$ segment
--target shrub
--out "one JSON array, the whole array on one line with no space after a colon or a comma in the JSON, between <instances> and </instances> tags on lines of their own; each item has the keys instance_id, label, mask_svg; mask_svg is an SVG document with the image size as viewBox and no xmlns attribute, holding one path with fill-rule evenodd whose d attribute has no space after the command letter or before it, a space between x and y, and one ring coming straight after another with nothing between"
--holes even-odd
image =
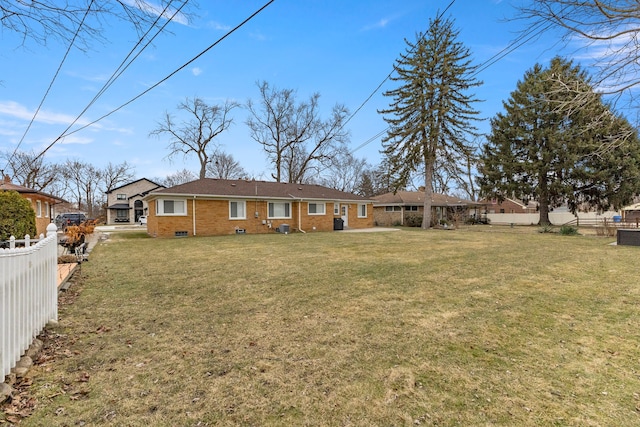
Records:
<instances>
[{"instance_id":1,"label":"shrub","mask_svg":"<svg viewBox=\"0 0 640 427\"><path fill-rule=\"evenodd\" d=\"M423 216L418 214L408 214L405 218L405 225L409 227L421 227L423 219Z\"/></svg>"},{"instance_id":2,"label":"shrub","mask_svg":"<svg viewBox=\"0 0 640 427\"><path fill-rule=\"evenodd\" d=\"M16 191L0 191L0 240L7 240L12 235L21 240L27 234L36 238L36 232L35 213L29 201L24 198Z\"/></svg>"},{"instance_id":3,"label":"shrub","mask_svg":"<svg viewBox=\"0 0 640 427\"><path fill-rule=\"evenodd\" d=\"M552 225L548 223L541 223L540 226L539 232L542 233L553 233L554 231L554 229Z\"/></svg>"},{"instance_id":4,"label":"shrub","mask_svg":"<svg viewBox=\"0 0 640 427\"><path fill-rule=\"evenodd\" d=\"M564 225L560 227L559 233L562 235L578 235L578 229L575 227L568 225Z\"/></svg>"}]
</instances>

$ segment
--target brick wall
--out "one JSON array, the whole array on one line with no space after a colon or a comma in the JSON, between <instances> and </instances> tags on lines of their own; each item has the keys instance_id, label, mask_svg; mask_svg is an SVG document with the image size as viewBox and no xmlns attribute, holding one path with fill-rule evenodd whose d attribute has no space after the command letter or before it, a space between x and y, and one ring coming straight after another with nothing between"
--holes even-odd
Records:
<instances>
[{"instance_id":1,"label":"brick wall","mask_svg":"<svg viewBox=\"0 0 640 427\"><path fill-rule=\"evenodd\" d=\"M30 203L35 213L35 222L36 226L37 234L36 236L29 236L33 238L37 238L40 234L44 234L46 237L46 229L48 225L52 222L52 218L50 216L51 204L52 202L50 198L36 194L28 194L28 196L24 195L21 196L30 201ZM37 205L37 201L40 201L41 207L41 212L39 216L38 214ZM15 238L23 238L23 236L17 237Z\"/></svg>"},{"instance_id":2,"label":"brick wall","mask_svg":"<svg viewBox=\"0 0 640 427\"><path fill-rule=\"evenodd\" d=\"M308 202L291 202L291 218L283 219L271 219L267 218L268 208L268 201L246 201L246 219L240 220L229 219L229 200L211 200L195 199L196 220L194 233L198 236L229 235L235 234L237 230L243 230L247 233L254 234L274 233L283 224L288 224L291 232L299 231L300 227L306 232L323 231L332 231L334 219L333 208L333 202L327 203L325 215L308 215ZM156 216L155 201L150 201L147 228L149 234L156 237L174 237L177 231L186 231L188 236L192 236L194 232L193 219L193 199L187 199L187 216ZM357 218L357 204L351 203L348 209L350 228L367 228L373 226L373 209L371 203L367 207L367 218ZM300 208L301 225L298 224L298 208Z\"/></svg>"}]
</instances>

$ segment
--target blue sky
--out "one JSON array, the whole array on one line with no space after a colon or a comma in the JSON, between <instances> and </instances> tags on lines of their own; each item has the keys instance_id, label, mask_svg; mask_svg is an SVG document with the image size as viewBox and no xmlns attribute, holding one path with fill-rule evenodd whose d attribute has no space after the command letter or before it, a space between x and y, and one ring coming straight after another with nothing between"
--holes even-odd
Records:
<instances>
[{"instance_id":1,"label":"blue sky","mask_svg":"<svg viewBox=\"0 0 640 427\"><path fill-rule=\"evenodd\" d=\"M263 12L186 68L139 99L94 125L67 137L47 151L45 160L57 163L73 158L101 167L109 163L128 162L135 167L136 177L159 178L185 168L198 172L196 157L166 160L168 139L148 136L166 112L177 113L176 106L187 97L199 97L211 104L223 104L227 98L244 104L249 99L258 100L257 80L279 88L296 89L300 102L318 91L324 118L328 116L333 104L343 103L353 112L370 96L391 71L395 60L406 49L405 38L414 41L416 33L426 30L430 19L449 5L450 0L276 0ZM191 59L262 6L266 1L213 1L201 0L196 19L188 25L178 22L169 24L172 34L161 35L81 118L74 129L113 110L156 83ZM135 32L121 25L107 28L104 35L108 42L94 44L91 52L72 51L32 127L20 145L21 150L38 152L55 140L85 107L124 58L137 40ZM14 150L40 102L67 48L53 41L44 46L29 42L22 47L17 36L5 30L1 34L0 60L4 64L0 72L0 151ZM508 46L523 28L523 22L504 22L516 12L510 2L495 0L456 0L445 15L453 18L460 33L459 39L472 53L475 64L481 65ZM477 77L485 83L474 92L483 102L477 105L482 117L489 118L497 113L526 70L538 62L545 65L561 50L555 34L547 33L520 47L484 70ZM355 156L376 164L380 161L380 137L364 144L387 127L377 110L387 108L390 100L381 94L395 83L387 81L349 122L351 147ZM233 113L235 124L217 139L222 149L233 156L254 177L269 180L270 167L260 146L250 138L246 123L247 111L240 108ZM482 131L488 131L488 120L478 125Z\"/></svg>"}]
</instances>

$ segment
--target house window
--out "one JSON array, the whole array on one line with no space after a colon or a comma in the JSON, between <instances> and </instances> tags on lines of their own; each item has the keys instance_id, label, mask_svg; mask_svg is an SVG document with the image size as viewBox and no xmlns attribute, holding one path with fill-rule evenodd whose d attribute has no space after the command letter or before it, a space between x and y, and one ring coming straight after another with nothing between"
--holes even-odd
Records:
<instances>
[{"instance_id":1,"label":"house window","mask_svg":"<svg viewBox=\"0 0 640 427\"><path fill-rule=\"evenodd\" d=\"M326 205L323 203L308 203L308 214L311 215L324 215L326 212Z\"/></svg>"},{"instance_id":2,"label":"house window","mask_svg":"<svg viewBox=\"0 0 640 427\"><path fill-rule=\"evenodd\" d=\"M246 219L246 201L229 201L229 215L230 219Z\"/></svg>"},{"instance_id":3,"label":"house window","mask_svg":"<svg viewBox=\"0 0 640 427\"><path fill-rule=\"evenodd\" d=\"M128 222L129 220L129 210L122 209L118 209L117 211L116 209L116 222Z\"/></svg>"},{"instance_id":4,"label":"house window","mask_svg":"<svg viewBox=\"0 0 640 427\"><path fill-rule=\"evenodd\" d=\"M126 200L127 198L126 194L117 194L116 196L117 200Z\"/></svg>"},{"instance_id":5,"label":"house window","mask_svg":"<svg viewBox=\"0 0 640 427\"><path fill-rule=\"evenodd\" d=\"M47 202L45 202L45 210L44 215L45 217L49 217L49 203Z\"/></svg>"},{"instance_id":6,"label":"house window","mask_svg":"<svg viewBox=\"0 0 640 427\"><path fill-rule=\"evenodd\" d=\"M367 205L365 204L358 204L358 217L361 218L366 218L367 216Z\"/></svg>"},{"instance_id":7,"label":"house window","mask_svg":"<svg viewBox=\"0 0 640 427\"><path fill-rule=\"evenodd\" d=\"M36 216L38 217L42 217L42 205L40 200L36 200Z\"/></svg>"},{"instance_id":8,"label":"house window","mask_svg":"<svg viewBox=\"0 0 640 427\"><path fill-rule=\"evenodd\" d=\"M405 211L418 211L418 206L405 206Z\"/></svg>"},{"instance_id":9,"label":"house window","mask_svg":"<svg viewBox=\"0 0 640 427\"><path fill-rule=\"evenodd\" d=\"M290 202L268 202L268 216L270 219L283 218L291 218L291 206Z\"/></svg>"},{"instance_id":10,"label":"house window","mask_svg":"<svg viewBox=\"0 0 640 427\"><path fill-rule=\"evenodd\" d=\"M158 199L156 203L156 214L161 216L182 215L186 215L186 205L185 200L178 200Z\"/></svg>"},{"instance_id":11,"label":"house window","mask_svg":"<svg viewBox=\"0 0 640 427\"><path fill-rule=\"evenodd\" d=\"M340 213L340 204L338 203L334 203L334 215L339 215Z\"/></svg>"},{"instance_id":12,"label":"house window","mask_svg":"<svg viewBox=\"0 0 640 427\"><path fill-rule=\"evenodd\" d=\"M397 212L401 211L401 207L399 206L385 206L385 211L388 212Z\"/></svg>"}]
</instances>

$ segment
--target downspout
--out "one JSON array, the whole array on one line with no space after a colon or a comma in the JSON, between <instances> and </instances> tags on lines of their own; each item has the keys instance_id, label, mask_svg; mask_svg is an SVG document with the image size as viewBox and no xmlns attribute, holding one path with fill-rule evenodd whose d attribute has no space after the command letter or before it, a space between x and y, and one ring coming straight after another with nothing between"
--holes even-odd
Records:
<instances>
[{"instance_id":1,"label":"downspout","mask_svg":"<svg viewBox=\"0 0 640 427\"><path fill-rule=\"evenodd\" d=\"M301 227L301 205L302 199L298 199L298 230L304 234L306 234L306 233ZM289 194L290 197L292 197L292 199L296 200L295 196Z\"/></svg>"},{"instance_id":2,"label":"downspout","mask_svg":"<svg viewBox=\"0 0 640 427\"><path fill-rule=\"evenodd\" d=\"M196 197L194 194L192 202L192 220L193 232L193 236L196 236L196 215L195 211L196 207Z\"/></svg>"}]
</instances>

